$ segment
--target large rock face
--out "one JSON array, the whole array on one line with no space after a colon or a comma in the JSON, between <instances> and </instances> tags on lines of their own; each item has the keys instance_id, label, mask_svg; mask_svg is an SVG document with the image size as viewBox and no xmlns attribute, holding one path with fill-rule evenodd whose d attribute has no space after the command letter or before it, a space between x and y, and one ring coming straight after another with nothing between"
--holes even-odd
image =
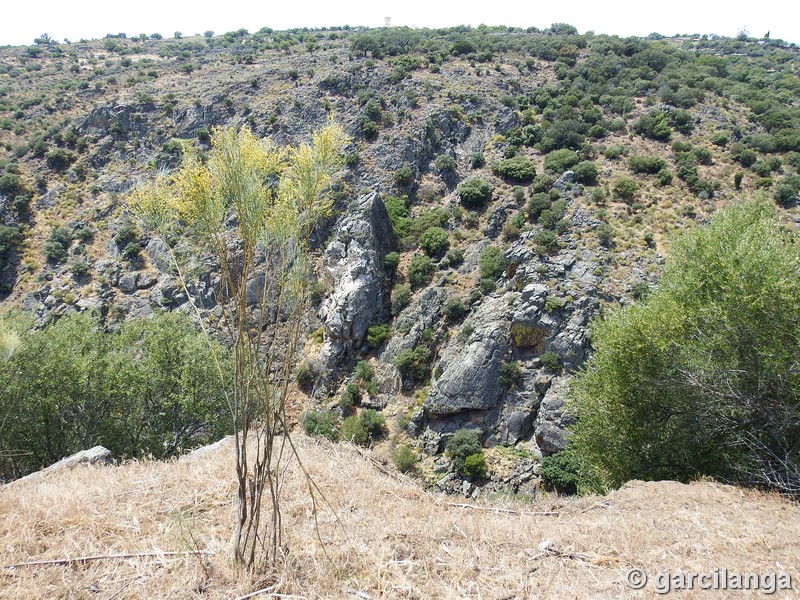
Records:
<instances>
[{"instance_id":1,"label":"large rock face","mask_svg":"<svg viewBox=\"0 0 800 600\"><path fill-rule=\"evenodd\" d=\"M458 341L447 346L439 366L442 374L435 382L424 404L424 408L435 416L448 415L467 410L489 410L498 404L505 390L499 379L500 364L509 358L510 349L509 326L507 319L508 302L503 296L488 299L464 325L475 329L463 344Z\"/></svg>"},{"instance_id":2,"label":"large rock face","mask_svg":"<svg viewBox=\"0 0 800 600\"><path fill-rule=\"evenodd\" d=\"M324 253L321 280L330 286L331 292L321 306L319 315L324 327L324 342L319 357L326 369L333 369L337 363L347 352L360 346L369 326L379 321L385 312L389 292L383 265L385 254L396 249L397 241L386 208L376 191L360 197L348 210L338 225L330 242Z\"/></svg>"}]
</instances>

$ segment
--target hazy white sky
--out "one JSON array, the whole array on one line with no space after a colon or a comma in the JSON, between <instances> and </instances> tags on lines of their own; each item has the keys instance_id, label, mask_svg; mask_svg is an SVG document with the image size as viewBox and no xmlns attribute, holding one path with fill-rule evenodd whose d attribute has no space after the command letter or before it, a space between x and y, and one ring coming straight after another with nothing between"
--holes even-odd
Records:
<instances>
[{"instance_id":1,"label":"hazy white sky","mask_svg":"<svg viewBox=\"0 0 800 600\"><path fill-rule=\"evenodd\" d=\"M0 11L0 45L29 44L43 32L58 40L102 37L109 33L125 32L128 36L157 32L167 37L180 30L185 36L212 30L218 34L241 28L254 32L265 25L277 29L341 25L382 27L385 17L391 17L391 24L424 27L439 27L467 24L547 27L555 21L573 24L581 33L591 30L600 33L644 36L655 31L668 36L677 33L704 33L733 36L744 26L751 35L760 37L770 30L772 37L800 43L800 3L796 0L775 1L711 0L614 0L607 2L587 0L535 0L524 2L499 2L495 0L444 2L433 0L349 0L337 3L319 0L246 2L241 0L137 0L117 3L107 0L6 0Z\"/></svg>"}]
</instances>

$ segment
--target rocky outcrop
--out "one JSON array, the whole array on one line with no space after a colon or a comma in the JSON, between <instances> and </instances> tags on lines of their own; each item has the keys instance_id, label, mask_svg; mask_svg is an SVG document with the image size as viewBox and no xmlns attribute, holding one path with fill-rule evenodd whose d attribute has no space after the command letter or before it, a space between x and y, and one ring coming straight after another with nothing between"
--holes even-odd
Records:
<instances>
[{"instance_id":1,"label":"rocky outcrop","mask_svg":"<svg viewBox=\"0 0 800 600\"><path fill-rule=\"evenodd\" d=\"M432 328L439 321L442 308L447 298L447 292L443 287L435 286L424 290L414 302L406 308L396 317L393 335L380 355L380 361L387 363L392 363L400 352L407 349L411 350L419 344L424 331Z\"/></svg>"},{"instance_id":2,"label":"rocky outcrop","mask_svg":"<svg viewBox=\"0 0 800 600\"><path fill-rule=\"evenodd\" d=\"M331 291L318 312L324 328L324 341L319 357L321 363L330 370L337 366L337 361L354 349L360 347L369 326L382 320L385 312L389 293L383 263L385 255L397 247L397 241L385 206L377 193L373 192L360 197L340 221L324 253L321 280Z\"/></svg>"},{"instance_id":3,"label":"rocky outcrop","mask_svg":"<svg viewBox=\"0 0 800 600\"><path fill-rule=\"evenodd\" d=\"M509 358L511 348L507 315L508 302L503 296L488 298L463 327L473 328L472 332L463 343L457 340L447 346L438 367L442 374L434 383L430 393L424 403L424 409L435 416L448 415L468 410L487 410L497 406L505 390L499 379L501 363Z\"/></svg>"},{"instance_id":4,"label":"rocky outcrop","mask_svg":"<svg viewBox=\"0 0 800 600\"><path fill-rule=\"evenodd\" d=\"M96 446L87 450L84 450L69 456L41 470L15 480L5 485L15 485L21 482L35 480L53 472L74 468L80 465L110 464L112 460L111 452L103 446Z\"/></svg>"},{"instance_id":5,"label":"rocky outcrop","mask_svg":"<svg viewBox=\"0 0 800 600\"><path fill-rule=\"evenodd\" d=\"M566 448L568 442L566 428L574 422L574 417L564 409L568 391L568 381L564 378L558 378L548 390L539 408L535 424L535 441L542 454L546 456L560 451Z\"/></svg>"}]
</instances>

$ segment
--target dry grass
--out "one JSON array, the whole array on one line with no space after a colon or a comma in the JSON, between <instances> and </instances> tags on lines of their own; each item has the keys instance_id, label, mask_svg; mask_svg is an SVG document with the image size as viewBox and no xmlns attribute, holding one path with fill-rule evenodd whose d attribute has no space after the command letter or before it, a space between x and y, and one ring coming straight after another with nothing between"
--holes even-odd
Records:
<instances>
[{"instance_id":1,"label":"dry grass","mask_svg":"<svg viewBox=\"0 0 800 600\"><path fill-rule=\"evenodd\" d=\"M186 459L170 463L132 463L117 467L84 467L0 487L0 564L128 553L151 553L155 555L52 566L0 567L0 598L229 598L269 587L269 594L308 598L573 598L656 597L653 586L635 593L625 583L626 572L635 566L652 573L663 571L711 571L715 568L743 571L787 571L798 582L800 507L777 498L706 482L690 484L634 482L608 496L569 500L545 498L529 504L493 504L487 506L517 510L518 514L449 506L458 499L427 494L411 480L383 473L365 456L354 449L297 436L302 460L336 511L340 524L329 510L319 511L320 535L328 552L327 558L314 530L313 510L298 468L290 468L285 488L286 559L278 571L255 580L235 569L229 560L235 503L230 442L224 442ZM175 557L158 553L207 549L212 555ZM525 514L556 510L558 515ZM731 597L710 592L702 597ZM539 548L548 541L549 552Z\"/></svg>"}]
</instances>

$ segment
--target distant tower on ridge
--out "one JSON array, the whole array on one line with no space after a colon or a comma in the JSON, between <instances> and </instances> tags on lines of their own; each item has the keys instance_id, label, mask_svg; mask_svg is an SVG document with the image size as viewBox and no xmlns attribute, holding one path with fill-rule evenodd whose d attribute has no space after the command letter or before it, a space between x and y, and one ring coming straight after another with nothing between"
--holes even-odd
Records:
<instances>
[{"instance_id":1,"label":"distant tower on ridge","mask_svg":"<svg viewBox=\"0 0 800 600\"><path fill-rule=\"evenodd\" d=\"M391 19L391 17L385 17L384 19L385 23L385 27L390 27Z\"/></svg>"}]
</instances>

